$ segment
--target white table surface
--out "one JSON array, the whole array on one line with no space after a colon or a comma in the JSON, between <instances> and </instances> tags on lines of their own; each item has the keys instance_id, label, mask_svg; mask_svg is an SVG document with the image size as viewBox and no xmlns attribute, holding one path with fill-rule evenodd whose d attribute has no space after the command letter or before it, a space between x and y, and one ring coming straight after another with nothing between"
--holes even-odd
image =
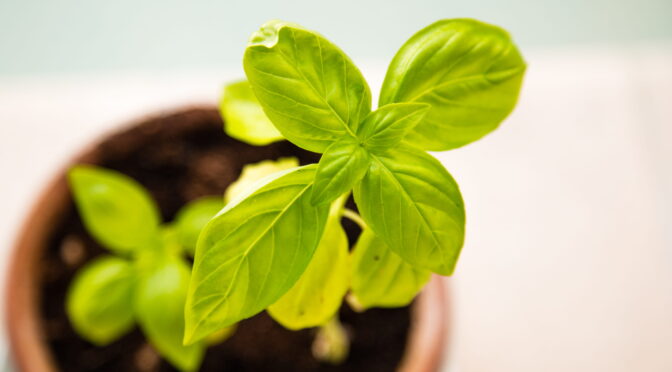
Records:
<instances>
[{"instance_id":1,"label":"white table surface","mask_svg":"<svg viewBox=\"0 0 672 372\"><path fill-rule=\"evenodd\" d=\"M497 132L465 148L437 155L461 185L468 215L466 244L455 276L451 279L454 305L453 340L446 369L458 372L502 371L521 372L591 372L672 371L672 345L672 45L651 45L632 48L570 48L526 53L530 64L519 106ZM108 75L49 78L0 79L0 254L3 264L19 224L40 187L73 152L101 132L147 113L192 103L216 102L222 82L242 75L235 71L206 71L156 75L121 73ZM370 62L364 70L375 91L382 80L384 65Z\"/></svg>"}]
</instances>

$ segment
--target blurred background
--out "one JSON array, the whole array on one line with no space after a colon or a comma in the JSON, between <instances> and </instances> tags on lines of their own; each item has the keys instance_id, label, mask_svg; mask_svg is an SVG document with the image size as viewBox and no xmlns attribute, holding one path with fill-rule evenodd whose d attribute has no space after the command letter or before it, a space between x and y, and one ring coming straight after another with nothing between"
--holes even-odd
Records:
<instances>
[{"instance_id":1,"label":"blurred background","mask_svg":"<svg viewBox=\"0 0 672 372\"><path fill-rule=\"evenodd\" d=\"M672 87L672 0L461 1L256 1L72 1L0 0L0 227L0 252L3 265L24 215L46 180L76 151L105 130L149 113L196 103L215 103L225 82L242 77L241 59L248 35L265 21L276 18L293 21L322 33L344 49L362 69L374 92L381 84L387 63L404 41L417 30L440 18L472 17L508 28L530 64L518 107L500 129L479 142L438 156L461 185L468 214L466 245L455 276L450 279L454 312L445 370L452 372L508 371L672 371Z\"/></svg>"}]
</instances>

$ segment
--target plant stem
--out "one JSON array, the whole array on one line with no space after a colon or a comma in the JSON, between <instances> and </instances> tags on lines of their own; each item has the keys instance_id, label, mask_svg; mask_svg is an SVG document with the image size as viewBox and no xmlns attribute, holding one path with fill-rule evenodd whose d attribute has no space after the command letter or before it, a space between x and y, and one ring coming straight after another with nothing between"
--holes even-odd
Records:
<instances>
[{"instance_id":1,"label":"plant stem","mask_svg":"<svg viewBox=\"0 0 672 372\"><path fill-rule=\"evenodd\" d=\"M329 321L320 327L313 342L312 349L313 356L318 360L336 365L345 361L349 352L350 340L346 331L340 322L337 314Z\"/></svg>"},{"instance_id":2,"label":"plant stem","mask_svg":"<svg viewBox=\"0 0 672 372\"><path fill-rule=\"evenodd\" d=\"M354 211L347 208L343 208L342 212L342 216L345 217L358 224L361 229L365 229L366 228L366 224L365 222L358 213Z\"/></svg>"},{"instance_id":3,"label":"plant stem","mask_svg":"<svg viewBox=\"0 0 672 372\"><path fill-rule=\"evenodd\" d=\"M330 207L329 215L332 216L337 217L342 214L342 212L345 208L345 204L347 201L350 194L349 192L340 196L340 197L333 201Z\"/></svg>"}]
</instances>

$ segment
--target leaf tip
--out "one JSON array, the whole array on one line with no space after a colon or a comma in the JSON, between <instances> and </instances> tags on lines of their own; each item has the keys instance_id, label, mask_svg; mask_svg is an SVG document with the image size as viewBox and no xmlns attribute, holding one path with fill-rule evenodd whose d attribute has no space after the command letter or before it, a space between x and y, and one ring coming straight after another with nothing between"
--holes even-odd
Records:
<instances>
[{"instance_id":1,"label":"leaf tip","mask_svg":"<svg viewBox=\"0 0 672 372\"><path fill-rule=\"evenodd\" d=\"M205 341L207 343L212 340L225 339L232 334L236 324L235 322L221 323L223 322L213 322L210 318L205 317L192 307L193 301L193 294L189 293L187 297L184 314L184 334L182 340L182 345L186 347ZM232 328L227 332L223 330L227 328Z\"/></svg>"},{"instance_id":2,"label":"leaf tip","mask_svg":"<svg viewBox=\"0 0 672 372\"><path fill-rule=\"evenodd\" d=\"M66 176L68 181L71 186L76 184L92 172L94 172L96 168L90 165L81 164L77 164L68 169Z\"/></svg>"},{"instance_id":3,"label":"leaf tip","mask_svg":"<svg viewBox=\"0 0 672 372\"><path fill-rule=\"evenodd\" d=\"M73 179L77 178L78 175L82 166L80 165L75 165L70 168L67 171L66 175L69 182L72 183Z\"/></svg>"},{"instance_id":4,"label":"leaf tip","mask_svg":"<svg viewBox=\"0 0 672 372\"><path fill-rule=\"evenodd\" d=\"M187 298L185 309L184 333L182 342L183 346L189 346L199 341L200 339L205 337L206 335L199 337L198 333L202 333L202 327L199 327L199 323L197 319L196 320L193 313L191 310L190 304L192 301L192 293L188 293Z\"/></svg>"},{"instance_id":5,"label":"leaf tip","mask_svg":"<svg viewBox=\"0 0 672 372\"><path fill-rule=\"evenodd\" d=\"M182 344L183 342L183 346L189 346L197 342L198 340L194 327L185 327L185 330L183 339Z\"/></svg>"}]
</instances>

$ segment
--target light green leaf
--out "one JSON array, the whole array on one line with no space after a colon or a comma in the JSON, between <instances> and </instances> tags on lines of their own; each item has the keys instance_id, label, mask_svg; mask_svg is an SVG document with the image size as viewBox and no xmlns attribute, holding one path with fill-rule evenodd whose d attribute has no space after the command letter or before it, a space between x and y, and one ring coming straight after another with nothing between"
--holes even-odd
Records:
<instances>
[{"instance_id":1,"label":"light green leaf","mask_svg":"<svg viewBox=\"0 0 672 372\"><path fill-rule=\"evenodd\" d=\"M268 308L269 314L282 325L291 330L320 326L326 323L336 314L349 287L349 256L347 236L340 222L340 209L342 202L336 201L332 207L325 229L324 233L311 261L304 273L292 288L277 301Z\"/></svg>"},{"instance_id":2,"label":"light green leaf","mask_svg":"<svg viewBox=\"0 0 672 372\"><path fill-rule=\"evenodd\" d=\"M175 222L175 226L178 242L193 255L200 232L211 219L224 207L224 203L221 197L212 196L198 199L189 203L182 208L177 214Z\"/></svg>"},{"instance_id":3,"label":"light green leaf","mask_svg":"<svg viewBox=\"0 0 672 372\"><path fill-rule=\"evenodd\" d=\"M431 106L421 103L394 103L383 106L369 114L358 128L357 136L364 146L369 150L375 152L379 152L388 150L397 146L411 129L417 125Z\"/></svg>"},{"instance_id":4,"label":"light green leaf","mask_svg":"<svg viewBox=\"0 0 672 372\"><path fill-rule=\"evenodd\" d=\"M151 260L155 255L170 255L179 256L185 251L185 247L180 242L180 238L177 230L174 225L168 224L161 226L159 239L156 240L153 245L149 245L147 248L137 252L134 256L135 261L143 260L147 258Z\"/></svg>"},{"instance_id":5,"label":"light green leaf","mask_svg":"<svg viewBox=\"0 0 672 372\"><path fill-rule=\"evenodd\" d=\"M247 81L240 81L235 83L230 84L225 87L220 104L220 112L224 120L224 128L226 133L231 137L250 144L260 146L266 145L283 139L283 137L266 115L263 110Z\"/></svg>"},{"instance_id":6,"label":"light green leaf","mask_svg":"<svg viewBox=\"0 0 672 372\"><path fill-rule=\"evenodd\" d=\"M297 158L293 157L286 157L275 160L267 160L252 164L245 165L239 178L228 187L225 193L225 203L229 203L235 198L255 189L254 186L262 179L277 172L297 167L299 166L299 162Z\"/></svg>"},{"instance_id":7,"label":"light green leaf","mask_svg":"<svg viewBox=\"0 0 672 372\"><path fill-rule=\"evenodd\" d=\"M200 340L215 331L256 314L276 301L294 285L308 265L323 233L329 205L315 207L310 204L309 198L316 167L311 165L278 173L267 179L267 183L246 198L230 204L205 227L199 240L186 308L186 343Z\"/></svg>"},{"instance_id":8,"label":"light green leaf","mask_svg":"<svg viewBox=\"0 0 672 372\"><path fill-rule=\"evenodd\" d=\"M363 177L367 170L370 161L368 151L352 138L345 137L329 146L322 156L319 162L311 198L311 204L326 204L331 202L344 193L350 191L355 184Z\"/></svg>"},{"instance_id":9,"label":"light green leaf","mask_svg":"<svg viewBox=\"0 0 672 372\"><path fill-rule=\"evenodd\" d=\"M463 201L457 184L446 170L435 158L421 150L409 146L405 146L381 155L372 155L372 164L365 176L354 190L354 197L360 212L369 227L396 253L409 263L420 268L424 268L443 275L452 274L464 240L465 215Z\"/></svg>"},{"instance_id":10,"label":"light green leaf","mask_svg":"<svg viewBox=\"0 0 672 372\"><path fill-rule=\"evenodd\" d=\"M128 252L139 249L155 240L158 235L158 228L160 221L158 209L145 189L134 180L120 173L97 167L80 165L72 168L68 174L70 184L78 210L89 233L105 247L118 252Z\"/></svg>"},{"instance_id":11,"label":"light green leaf","mask_svg":"<svg viewBox=\"0 0 672 372\"><path fill-rule=\"evenodd\" d=\"M430 278L431 274L429 270L416 268L402 260L399 256L390 250L383 241L367 228L362 232L354 249L352 260L352 296L357 306L363 309L374 307L400 307L408 305L421 290Z\"/></svg>"},{"instance_id":12,"label":"light green leaf","mask_svg":"<svg viewBox=\"0 0 672 372\"><path fill-rule=\"evenodd\" d=\"M319 34L305 29L297 25L279 21L269 21L252 35L244 56L244 66L247 77L258 99L267 115L286 138L298 146L314 152L324 152L330 144L345 135L353 135L357 125L371 110L371 96L369 87L358 69L344 52Z\"/></svg>"},{"instance_id":13,"label":"light green leaf","mask_svg":"<svg viewBox=\"0 0 672 372\"><path fill-rule=\"evenodd\" d=\"M433 106L424 119L409 135L408 141L416 146L429 150L446 150L458 147L477 140L493 130L508 116L516 104L526 66L523 58L506 31L495 26L469 19L441 20L418 32L405 43L391 62L381 90L379 106L395 102L423 102Z\"/></svg>"},{"instance_id":14,"label":"light green leaf","mask_svg":"<svg viewBox=\"0 0 672 372\"><path fill-rule=\"evenodd\" d=\"M116 340L132 328L134 319L132 310L133 290L135 278L133 269L130 263L123 259L110 256L95 259L78 271L69 288L66 301L66 310L71 323L79 335L98 346L104 346Z\"/></svg>"},{"instance_id":15,"label":"light green leaf","mask_svg":"<svg viewBox=\"0 0 672 372\"><path fill-rule=\"evenodd\" d=\"M182 343L185 329L184 310L190 275L189 268L182 258L166 256L157 258L150 269L141 273L135 297L135 309L139 323L145 335L158 352L173 365L183 371L195 371L200 365L204 354L205 348L200 342L186 347Z\"/></svg>"}]
</instances>

